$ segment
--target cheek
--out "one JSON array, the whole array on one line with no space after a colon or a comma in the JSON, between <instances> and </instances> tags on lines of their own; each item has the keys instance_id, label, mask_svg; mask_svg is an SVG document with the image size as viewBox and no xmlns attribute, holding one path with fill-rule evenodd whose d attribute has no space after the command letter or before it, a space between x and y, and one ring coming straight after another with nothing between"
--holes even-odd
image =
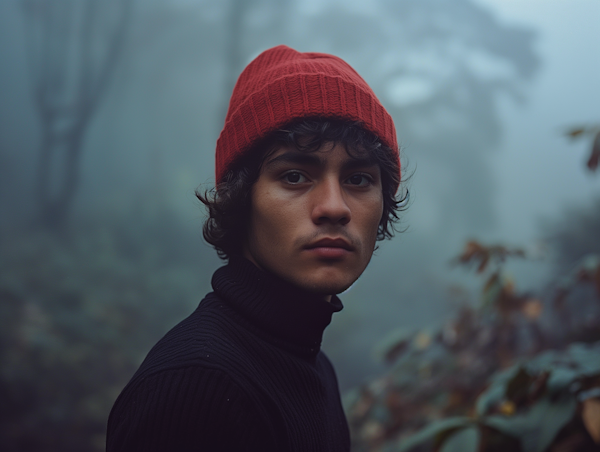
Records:
<instances>
[{"instance_id":1,"label":"cheek","mask_svg":"<svg viewBox=\"0 0 600 452\"><path fill-rule=\"evenodd\" d=\"M375 227L376 231L378 229L382 219L383 219L384 206L383 205L383 200L381 200L380 203L379 208L377 214L373 217L378 221L375 221Z\"/></svg>"},{"instance_id":2,"label":"cheek","mask_svg":"<svg viewBox=\"0 0 600 452\"><path fill-rule=\"evenodd\" d=\"M375 241L377 233L383 214L384 207L383 206L383 200L381 196L378 196L373 199L372 203L370 203L371 208L366 209L365 216L365 232L368 232L370 236L372 236L374 241Z\"/></svg>"},{"instance_id":3,"label":"cheek","mask_svg":"<svg viewBox=\"0 0 600 452\"><path fill-rule=\"evenodd\" d=\"M267 192L253 203L252 212L252 222L251 233L263 246L268 247L280 246L285 243L286 235L290 233L290 224L293 220L291 214L288 203L282 201L276 197L271 196Z\"/></svg>"}]
</instances>

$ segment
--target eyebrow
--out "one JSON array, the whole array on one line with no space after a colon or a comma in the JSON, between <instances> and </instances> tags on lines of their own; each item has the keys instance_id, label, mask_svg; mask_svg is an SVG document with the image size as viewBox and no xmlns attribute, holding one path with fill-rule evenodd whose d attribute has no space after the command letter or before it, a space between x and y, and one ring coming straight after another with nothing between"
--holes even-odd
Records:
<instances>
[{"instance_id":1,"label":"eyebrow","mask_svg":"<svg viewBox=\"0 0 600 452\"><path fill-rule=\"evenodd\" d=\"M378 163L372 158L356 158L352 157L352 158L346 161L341 167L345 170L349 170L361 168L372 167L378 166Z\"/></svg>"},{"instance_id":2,"label":"eyebrow","mask_svg":"<svg viewBox=\"0 0 600 452\"><path fill-rule=\"evenodd\" d=\"M296 152L292 151L293 152L287 152L267 161L264 167L269 167L281 163L289 163L301 165L321 166L324 164L324 160L317 156L311 153ZM343 163L342 169L349 170L357 168L378 166L376 165L378 164L374 159L365 157L363 158L356 158L352 157Z\"/></svg>"},{"instance_id":3,"label":"eyebrow","mask_svg":"<svg viewBox=\"0 0 600 452\"><path fill-rule=\"evenodd\" d=\"M304 153L300 152L287 152L269 160L265 163L265 167L271 166L280 163L290 163L304 165L308 165L319 166L323 164L323 160L317 156L313 154Z\"/></svg>"}]
</instances>

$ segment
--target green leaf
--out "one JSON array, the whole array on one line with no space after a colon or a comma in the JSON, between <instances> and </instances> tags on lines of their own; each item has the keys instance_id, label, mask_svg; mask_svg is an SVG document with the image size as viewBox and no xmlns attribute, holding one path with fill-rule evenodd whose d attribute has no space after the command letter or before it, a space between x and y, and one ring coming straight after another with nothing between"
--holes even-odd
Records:
<instances>
[{"instance_id":1,"label":"green leaf","mask_svg":"<svg viewBox=\"0 0 600 452\"><path fill-rule=\"evenodd\" d=\"M494 306L496 301L501 293L504 286L505 281L502 275L498 271L497 273L492 274L485 284L482 290L482 307L487 308Z\"/></svg>"},{"instance_id":2,"label":"green leaf","mask_svg":"<svg viewBox=\"0 0 600 452\"><path fill-rule=\"evenodd\" d=\"M511 400L514 400L527 394L534 379L522 366L519 369L512 379L508 383L506 389L506 397Z\"/></svg>"},{"instance_id":3,"label":"green leaf","mask_svg":"<svg viewBox=\"0 0 600 452\"><path fill-rule=\"evenodd\" d=\"M481 434L479 428L476 426L470 426L457 431L447 438L441 447L440 452L478 452Z\"/></svg>"},{"instance_id":4,"label":"green leaf","mask_svg":"<svg viewBox=\"0 0 600 452\"><path fill-rule=\"evenodd\" d=\"M474 420L466 417L453 417L433 422L428 425L424 428L400 443L399 452L406 452L419 445L428 441L433 441L440 444L446 436L457 430L459 430L472 425Z\"/></svg>"},{"instance_id":5,"label":"green leaf","mask_svg":"<svg viewBox=\"0 0 600 452\"><path fill-rule=\"evenodd\" d=\"M548 351L543 353L538 356L527 365L528 369L534 373L538 373L547 370L552 372L548 384L553 388L568 385L567 381L587 376L592 376L600 374L600 344L591 344L574 343L567 349L563 351Z\"/></svg>"},{"instance_id":6,"label":"green leaf","mask_svg":"<svg viewBox=\"0 0 600 452\"><path fill-rule=\"evenodd\" d=\"M494 384L479 396L476 402L476 412L478 416L484 416L488 412L504 398L505 394L505 388L503 384Z\"/></svg>"},{"instance_id":7,"label":"green leaf","mask_svg":"<svg viewBox=\"0 0 600 452\"><path fill-rule=\"evenodd\" d=\"M547 388L549 393L553 394L558 393L568 388L570 384L574 382L580 375L582 373L565 367L557 367L551 371L547 384Z\"/></svg>"},{"instance_id":8,"label":"green leaf","mask_svg":"<svg viewBox=\"0 0 600 452\"><path fill-rule=\"evenodd\" d=\"M510 417L497 415L484 418L483 423L519 440L524 452L543 452L552 442L557 433L573 418L577 404L576 400L571 397L564 397L552 402L549 397L544 397L534 404L528 412Z\"/></svg>"},{"instance_id":9,"label":"green leaf","mask_svg":"<svg viewBox=\"0 0 600 452\"><path fill-rule=\"evenodd\" d=\"M505 398L507 390L507 386L520 377L519 376L522 371L522 366L516 365L499 372L492 376L490 385L478 398L476 402L476 412L478 416L483 416L503 399Z\"/></svg>"},{"instance_id":10,"label":"green leaf","mask_svg":"<svg viewBox=\"0 0 600 452\"><path fill-rule=\"evenodd\" d=\"M416 329L404 327L400 327L395 329L376 345L375 349L375 353L377 357L384 361L393 361L398 356L406 351L416 333Z\"/></svg>"},{"instance_id":11,"label":"green leaf","mask_svg":"<svg viewBox=\"0 0 600 452\"><path fill-rule=\"evenodd\" d=\"M583 375L590 376L600 374L600 342L593 344L574 343L565 352L569 358L576 362L581 369Z\"/></svg>"}]
</instances>

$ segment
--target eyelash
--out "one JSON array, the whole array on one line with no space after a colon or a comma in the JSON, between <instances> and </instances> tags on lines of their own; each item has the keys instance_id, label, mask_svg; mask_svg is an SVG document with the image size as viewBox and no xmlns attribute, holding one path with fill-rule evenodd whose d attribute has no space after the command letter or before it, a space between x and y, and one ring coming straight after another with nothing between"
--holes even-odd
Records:
<instances>
[{"instance_id":1,"label":"eyelash","mask_svg":"<svg viewBox=\"0 0 600 452\"><path fill-rule=\"evenodd\" d=\"M367 184L365 185L359 185L351 184L359 187L364 187L362 186L372 185L374 182L374 180L372 176L366 173L356 173L349 177L347 180L349 180L354 177L358 176L363 177L367 180Z\"/></svg>"},{"instance_id":2,"label":"eyelash","mask_svg":"<svg viewBox=\"0 0 600 452\"><path fill-rule=\"evenodd\" d=\"M290 182L288 179L287 181L288 176L292 175L296 175L296 174L306 179L309 179L305 176L299 171L293 170L295 171L290 171L286 173L282 176L282 180L283 180L289 184L294 185L300 184L302 182Z\"/></svg>"},{"instance_id":3,"label":"eyelash","mask_svg":"<svg viewBox=\"0 0 600 452\"><path fill-rule=\"evenodd\" d=\"M298 175L302 178L308 179L302 172L295 170L294 171L290 171L286 173L282 176L282 180L287 183L291 185L297 185L302 183L304 181L292 182L286 179L291 175ZM370 185L374 183L373 177L366 173L356 173L346 179L347 182L354 177L358 176L363 177L367 180L367 184L364 185L360 184L350 184L356 187L362 187L368 185Z\"/></svg>"}]
</instances>

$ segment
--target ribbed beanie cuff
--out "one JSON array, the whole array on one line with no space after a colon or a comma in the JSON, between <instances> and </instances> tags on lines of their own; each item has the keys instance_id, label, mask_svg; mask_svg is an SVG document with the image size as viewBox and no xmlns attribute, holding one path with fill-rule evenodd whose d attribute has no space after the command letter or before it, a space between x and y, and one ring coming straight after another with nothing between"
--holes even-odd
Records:
<instances>
[{"instance_id":1,"label":"ribbed beanie cuff","mask_svg":"<svg viewBox=\"0 0 600 452\"><path fill-rule=\"evenodd\" d=\"M231 166L258 141L264 138L270 133L297 119L315 117L360 121L365 129L373 133L392 150L400 172L399 155L395 129L392 118L381 104L371 89L352 67L336 56L320 53L300 53L286 46L280 45L263 52L246 67L239 77L232 94L224 127L217 142L216 153L216 183L220 183Z\"/></svg>"}]
</instances>

